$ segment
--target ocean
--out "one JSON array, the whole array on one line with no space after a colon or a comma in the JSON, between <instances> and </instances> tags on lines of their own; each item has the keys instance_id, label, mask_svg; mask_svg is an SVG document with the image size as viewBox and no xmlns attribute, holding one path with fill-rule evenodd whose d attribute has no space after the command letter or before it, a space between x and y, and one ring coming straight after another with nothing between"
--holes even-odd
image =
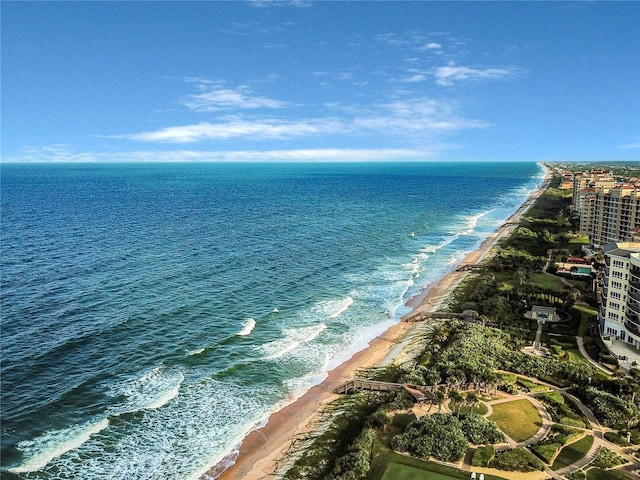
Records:
<instances>
[{"instance_id":1,"label":"ocean","mask_svg":"<svg viewBox=\"0 0 640 480\"><path fill-rule=\"evenodd\" d=\"M155 164L1 165L1 474L5 479L196 479L215 463L232 461L235 449L249 431L326 377L326 372L341 363L408 312L405 302L449 271L513 213L542 182L544 169L537 163L478 163L270 164Z\"/></svg>"}]
</instances>

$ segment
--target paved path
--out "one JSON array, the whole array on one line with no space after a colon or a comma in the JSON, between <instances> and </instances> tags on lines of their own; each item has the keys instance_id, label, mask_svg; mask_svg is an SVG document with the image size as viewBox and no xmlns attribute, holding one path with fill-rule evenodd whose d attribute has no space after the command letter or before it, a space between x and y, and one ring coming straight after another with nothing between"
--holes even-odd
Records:
<instances>
[{"instance_id":1,"label":"paved path","mask_svg":"<svg viewBox=\"0 0 640 480\"><path fill-rule=\"evenodd\" d=\"M640 469L640 463L631 455L622 448L604 439L604 431L597 419L590 410L575 396L567 392L568 388L560 388L529 376L517 375L532 382L546 386L551 390L559 392L576 405L589 422L593 431L594 441L592 446L584 456L576 462L557 471L552 471L549 465L545 467L544 473L554 479L565 479L564 475L583 468L593 461L603 446L608 448L626 459L631 464L623 467L626 472L636 475L635 470ZM554 423L551 419L544 405L531 394L515 395L504 394L503 398L485 403L489 409L485 417L490 416L493 410L492 405L503 403L526 398L538 409L542 420L542 425L534 436L522 442L516 442L507 436L509 448L526 448L535 444L546 436ZM471 463L473 450L469 450L463 461L463 469L467 471L471 470Z\"/></svg>"},{"instance_id":2,"label":"paved path","mask_svg":"<svg viewBox=\"0 0 640 480\"><path fill-rule=\"evenodd\" d=\"M606 368L599 363L594 360L588 353L584 347L584 341L583 337L576 336L576 342L581 355L597 368L610 376L613 372L610 369Z\"/></svg>"}]
</instances>

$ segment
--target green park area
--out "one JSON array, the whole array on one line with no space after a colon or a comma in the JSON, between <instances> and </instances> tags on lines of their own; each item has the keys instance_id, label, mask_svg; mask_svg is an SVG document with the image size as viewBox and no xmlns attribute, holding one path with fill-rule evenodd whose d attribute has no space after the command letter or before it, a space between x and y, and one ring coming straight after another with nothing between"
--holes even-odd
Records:
<instances>
[{"instance_id":1,"label":"green park area","mask_svg":"<svg viewBox=\"0 0 640 480\"><path fill-rule=\"evenodd\" d=\"M534 436L538 431L542 425L542 419L536 407L528 399L522 399L504 403L494 404L492 407L493 411L488 420L496 422L499 427L504 433L517 442L524 441Z\"/></svg>"}]
</instances>

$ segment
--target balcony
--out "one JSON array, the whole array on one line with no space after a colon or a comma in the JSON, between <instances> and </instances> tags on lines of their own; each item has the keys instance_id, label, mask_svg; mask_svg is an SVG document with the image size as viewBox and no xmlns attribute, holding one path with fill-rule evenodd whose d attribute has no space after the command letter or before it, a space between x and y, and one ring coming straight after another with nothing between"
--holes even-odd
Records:
<instances>
[{"instance_id":1,"label":"balcony","mask_svg":"<svg viewBox=\"0 0 640 480\"><path fill-rule=\"evenodd\" d=\"M640 291L633 289L629 289L627 293L628 293L629 298L636 302L640 303Z\"/></svg>"},{"instance_id":2,"label":"balcony","mask_svg":"<svg viewBox=\"0 0 640 480\"><path fill-rule=\"evenodd\" d=\"M636 315L640 318L640 303L632 300L627 302L627 304L628 312L632 312L630 313ZM639 322L640 324L640 319Z\"/></svg>"},{"instance_id":3,"label":"balcony","mask_svg":"<svg viewBox=\"0 0 640 480\"><path fill-rule=\"evenodd\" d=\"M633 324L638 331L640 332L640 316L634 313L627 312L625 316L626 320L625 319L625 323Z\"/></svg>"},{"instance_id":4,"label":"balcony","mask_svg":"<svg viewBox=\"0 0 640 480\"><path fill-rule=\"evenodd\" d=\"M624 325L626 331L628 335L635 339L636 341L640 341L640 328L636 325L632 323L628 322L625 322Z\"/></svg>"}]
</instances>

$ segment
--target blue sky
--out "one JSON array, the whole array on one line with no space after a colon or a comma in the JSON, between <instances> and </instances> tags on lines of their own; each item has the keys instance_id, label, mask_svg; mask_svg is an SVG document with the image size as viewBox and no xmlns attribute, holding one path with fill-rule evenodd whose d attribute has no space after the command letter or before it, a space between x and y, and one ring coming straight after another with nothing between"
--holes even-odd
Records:
<instances>
[{"instance_id":1,"label":"blue sky","mask_svg":"<svg viewBox=\"0 0 640 480\"><path fill-rule=\"evenodd\" d=\"M2 161L345 161L412 160L551 161L640 160L640 2L296 2L2 2Z\"/></svg>"}]
</instances>

